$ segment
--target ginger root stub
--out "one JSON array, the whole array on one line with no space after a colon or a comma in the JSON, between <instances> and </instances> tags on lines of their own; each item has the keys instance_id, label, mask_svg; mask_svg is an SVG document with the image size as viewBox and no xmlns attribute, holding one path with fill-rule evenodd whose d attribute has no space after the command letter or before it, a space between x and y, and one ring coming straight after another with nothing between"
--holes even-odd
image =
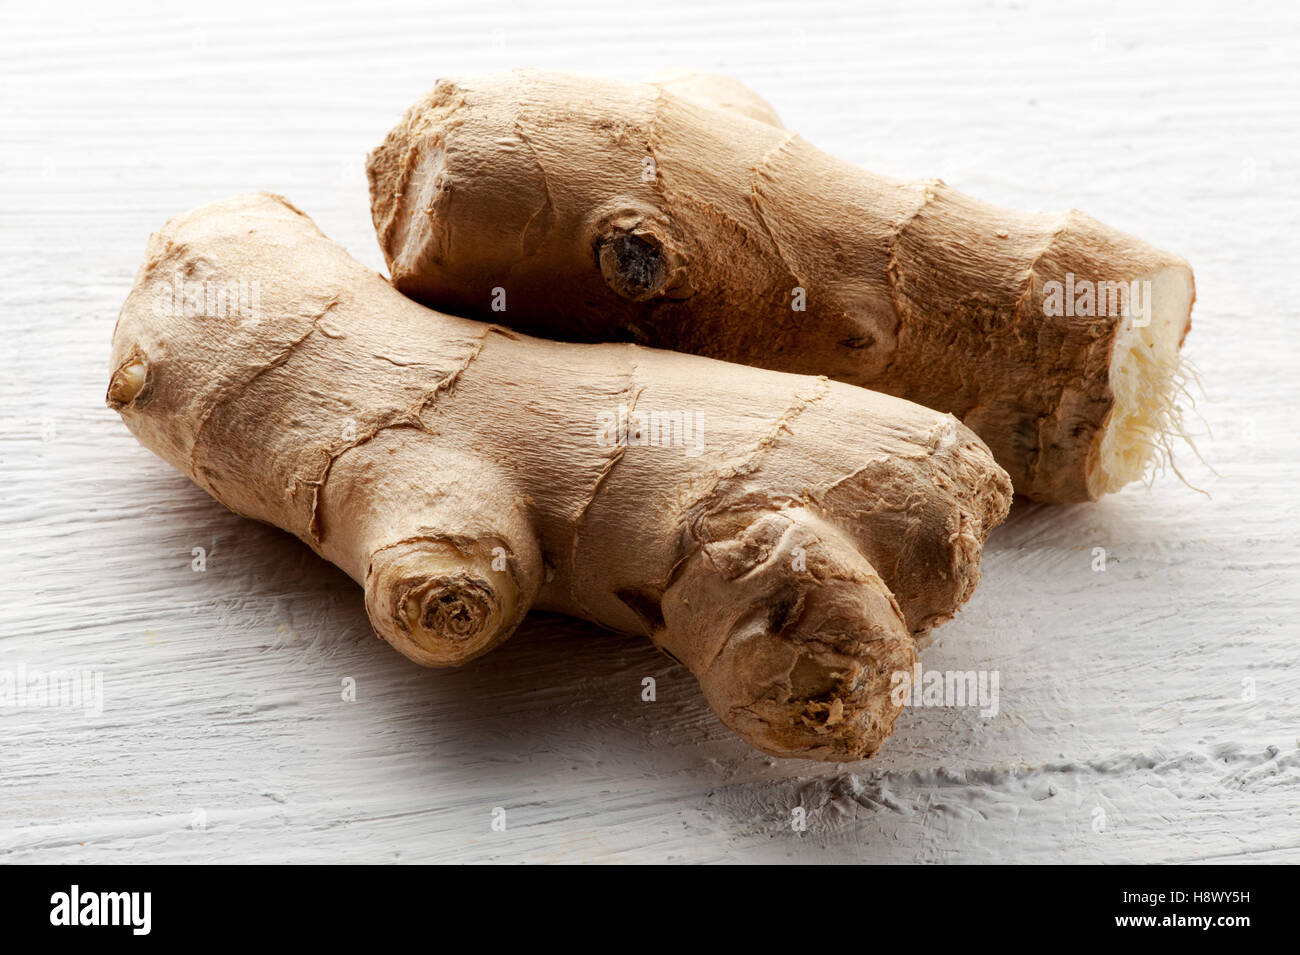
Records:
<instances>
[{"instance_id":1,"label":"ginger root stub","mask_svg":"<svg viewBox=\"0 0 1300 955\"><path fill-rule=\"evenodd\" d=\"M753 745L773 755L843 760L870 756L890 732L899 709L890 698L891 673L913 666L915 637L951 616L975 588L983 541L1010 506L1010 483L978 437L947 415L845 384L628 345L559 344L426 309L353 260L284 199L259 193L227 200L173 219L153 238L114 332L109 401L137 438L234 511L290 531L362 583L373 628L400 651L425 666L459 665L502 642L532 607L568 613L612 629L644 634L694 672L718 717Z\"/></svg>"},{"instance_id":2,"label":"ginger root stub","mask_svg":"<svg viewBox=\"0 0 1300 955\"><path fill-rule=\"evenodd\" d=\"M1074 211L1061 215L1022 214L979 202L937 181L905 182L883 178L828 156L785 129L762 100L708 77L643 84L521 71L465 81L444 81L412 108L369 159L373 219L397 289L434 307L499 321L531 333L573 341L626 340L790 372L822 374L952 413L983 437L1020 492L1039 501L1070 502L1094 499L1142 476L1178 430L1179 349L1190 324L1194 277L1186 262Z\"/></svg>"}]
</instances>

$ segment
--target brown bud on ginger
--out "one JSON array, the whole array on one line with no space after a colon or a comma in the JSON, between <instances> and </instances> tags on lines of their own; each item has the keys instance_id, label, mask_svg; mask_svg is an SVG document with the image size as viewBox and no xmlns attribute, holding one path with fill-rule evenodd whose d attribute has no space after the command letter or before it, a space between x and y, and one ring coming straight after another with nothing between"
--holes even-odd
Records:
<instances>
[{"instance_id":1,"label":"brown bud on ginger","mask_svg":"<svg viewBox=\"0 0 1300 955\"><path fill-rule=\"evenodd\" d=\"M110 407L119 408L135 400L143 390L147 377L148 365L142 354L136 351L113 373L106 396L106 401Z\"/></svg>"}]
</instances>

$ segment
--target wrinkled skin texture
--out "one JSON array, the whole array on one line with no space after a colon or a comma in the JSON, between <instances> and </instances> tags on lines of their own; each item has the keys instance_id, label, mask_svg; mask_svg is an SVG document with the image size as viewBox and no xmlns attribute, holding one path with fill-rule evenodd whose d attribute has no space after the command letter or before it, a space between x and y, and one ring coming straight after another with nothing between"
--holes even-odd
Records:
<instances>
[{"instance_id":1,"label":"wrinkled skin texture","mask_svg":"<svg viewBox=\"0 0 1300 955\"><path fill-rule=\"evenodd\" d=\"M114 334L109 401L137 438L234 511L291 531L362 584L375 631L425 666L457 665L497 646L532 607L567 613L616 630L643 634L692 670L720 718L753 745L774 755L845 760L871 756L891 730L900 708L890 700L890 675L915 661L914 638L952 615L975 587L983 541L1009 508L1010 483L978 438L948 415L822 378L783 374L629 345L574 345L531 339L506 329L434 312L407 299L324 237L311 220L277 196L240 196L175 218L153 237ZM646 411L694 414L695 443L610 443L600 422L620 405ZM257 283L256 314L223 308L200 295L194 308L158 307L158 288L178 284L205 289Z\"/></svg>"},{"instance_id":2,"label":"wrinkled skin texture","mask_svg":"<svg viewBox=\"0 0 1300 955\"><path fill-rule=\"evenodd\" d=\"M1105 476L1098 456L1104 430L1132 416L1118 413L1111 375L1122 316L1048 316L1043 289L1071 274L1092 282L1157 281L1171 352L1153 366L1152 401L1168 405L1176 388L1168 369L1191 322L1192 274L1186 262L1074 211L1061 215L1021 214L973 200L938 181L908 183L877 176L826 155L783 127L771 108L732 80L689 76L658 83L629 83L531 71L437 83L371 154L369 165L373 220L396 288L427 304L566 341L630 341L795 373L821 374L952 413L982 437L1021 493L1040 501L1089 501L1141 475L1149 456L1139 454L1125 476ZM507 293L508 310L493 312L493 290ZM1131 439L1155 445L1159 435L1142 433Z\"/></svg>"}]
</instances>

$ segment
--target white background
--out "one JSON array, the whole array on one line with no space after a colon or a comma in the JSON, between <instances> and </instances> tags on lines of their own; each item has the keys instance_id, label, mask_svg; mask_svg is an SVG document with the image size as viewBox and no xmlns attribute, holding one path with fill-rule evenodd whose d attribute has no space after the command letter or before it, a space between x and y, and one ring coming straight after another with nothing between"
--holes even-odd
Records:
<instances>
[{"instance_id":1,"label":"white background","mask_svg":"<svg viewBox=\"0 0 1300 955\"><path fill-rule=\"evenodd\" d=\"M104 715L29 707L0 709L0 861L1028 861L1300 860L1300 688L1296 301L1300 256L1300 14L1296 4L778 3L645 2L630 4L209 3L156 11L105 4L4 3L0 42L0 670L90 667L103 673ZM151 230L192 206L258 188L283 192L367 265L383 266L369 221L363 158L415 97L441 76L522 65L639 77L669 65L733 73L771 100L786 123L826 150L887 175L933 177L1005 206L1058 211L1073 206L1189 258L1200 293L1186 352L1205 382L1191 426L1209 469L1184 446L1176 460L1195 492L1169 474L1094 505L1058 508L1021 504L987 546L982 587L925 652L927 667L999 671L1002 712L990 720L969 709L909 709L876 761L843 766L772 760L749 750L713 719L690 676L644 643L560 618L536 619L499 650L459 672L421 671L370 635L360 589L289 536L233 516L136 443L104 402L110 332ZM640 702L642 677L658 679L658 703ZM207 572L191 571L191 549L207 548ZM493 807L507 809L507 831L489 830ZM807 810L808 831L791 831L791 808ZM340 700L343 678L357 680L357 702ZM1106 548L1107 570L1093 571L1095 547Z\"/></svg>"}]
</instances>

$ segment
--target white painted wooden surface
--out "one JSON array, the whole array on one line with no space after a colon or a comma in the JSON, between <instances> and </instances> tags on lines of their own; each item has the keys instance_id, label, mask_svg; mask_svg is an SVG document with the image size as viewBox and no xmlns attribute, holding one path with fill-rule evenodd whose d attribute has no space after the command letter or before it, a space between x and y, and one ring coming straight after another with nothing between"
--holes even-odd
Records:
<instances>
[{"instance_id":1,"label":"white painted wooden surface","mask_svg":"<svg viewBox=\"0 0 1300 955\"><path fill-rule=\"evenodd\" d=\"M865 3L656 3L278 5L229 1L159 9L9 3L0 8L0 295L4 367L0 380L0 672L90 668L103 674L103 715L31 706L0 708L0 861L1146 861L1205 860L1300 861L1300 667L1296 307L1300 246L1300 10L1293 4ZM1187 351L1206 383L1195 432L1211 471L1184 450L1177 463L1208 498L1166 476L1095 505L1056 509L1022 504L989 544L980 591L926 652L927 667L999 671L1001 713L986 720L970 709L911 709L877 761L841 766L775 761L749 751L712 719L689 676L642 643L558 618L534 620L505 647L460 672L420 671L370 636L359 589L288 536L234 517L137 444L103 403L109 333L150 231L176 212L238 192L266 188L286 193L362 260L379 269L361 161L408 103L442 75L518 64L635 76L678 64L730 72L754 86L813 143L885 174L933 176L1003 205L1059 210L1073 205L1189 257L1200 294ZM645 675L658 679L658 703L639 701ZM492 808L506 808L508 831L490 831ZM207 572L191 571L192 548L207 548ZM807 809L807 831L791 831L791 808ZM345 677L356 679L357 702L340 700ZM1095 546L1108 551L1106 572L1092 570Z\"/></svg>"}]
</instances>

